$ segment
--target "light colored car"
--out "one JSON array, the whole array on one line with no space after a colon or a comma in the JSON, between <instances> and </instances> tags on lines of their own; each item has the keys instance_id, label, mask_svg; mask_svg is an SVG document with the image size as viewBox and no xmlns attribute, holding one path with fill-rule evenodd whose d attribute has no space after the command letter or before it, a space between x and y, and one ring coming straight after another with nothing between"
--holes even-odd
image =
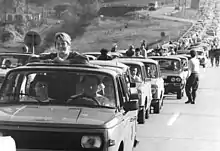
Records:
<instances>
[{"instance_id":1,"label":"light colored car","mask_svg":"<svg viewBox=\"0 0 220 151\"><path fill-rule=\"evenodd\" d=\"M133 60L128 58L124 59L122 58L118 58L117 60L127 65L131 68L132 67L137 68L139 76L141 80L137 82L136 80L136 86L138 90L139 96L139 107L138 121L140 124L144 124L145 122L145 118L149 118L151 106L152 97L151 88L151 81L147 78L147 74L146 71L145 66L142 62L136 61Z\"/></svg>"},{"instance_id":2,"label":"light colored car","mask_svg":"<svg viewBox=\"0 0 220 151\"><path fill-rule=\"evenodd\" d=\"M0 121L1 137L10 136L15 140L17 150L43 150L91 150L118 151L122 148L127 151L132 151L136 138L138 102L133 100L138 100L138 94L136 88L132 88L134 93L128 93L125 88L126 86L125 81L120 71L115 71L98 66L83 64L70 64L66 65L39 63L30 63L28 65L11 70L7 73L6 78L1 88L1 111L6 114L1 114ZM111 90L103 94L97 94L93 97L90 95L85 95L85 89L78 91L78 85L88 86L92 85L92 90L97 89L97 84L104 80L106 77L111 84L107 89ZM47 100L42 101L38 96L41 95L47 96ZM112 94L109 100L107 93ZM94 79L89 81L89 77Z\"/></svg>"},{"instance_id":3,"label":"light colored car","mask_svg":"<svg viewBox=\"0 0 220 151\"><path fill-rule=\"evenodd\" d=\"M129 60L131 60L141 62L145 65L145 69L147 73L147 78L149 78L151 82L152 99L151 104L151 105L154 109L154 113L160 113L160 110L163 104L164 92L164 81L162 77L160 68L158 62L152 59L135 58L135 57L133 58L129 58ZM126 60L126 58L119 58L122 59Z\"/></svg>"},{"instance_id":4,"label":"light colored car","mask_svg":"<svg viewBox=\"0 0 220 151\"><path fill-rule=\"evenodd\" d=\"M173 55L171 56L177 57L181 59L182 66L184 74L184 78L187 79L189 74L188 60L189 60L187 56L185 55Z\"/></svg>"},{"instance_id":5,"label":"light colored car","mask_svg":"<svg viewBox=\"0 0 220 151\"><path fill-rule=\"evenodd\" d=\"M148 58L150 58L155 60L158 61L164 81L165 89L165 94L172 93L177 95L177 99L181 99L183 97L186 83L186 78L185 78L183 69L181 63L181 59L177 57L171 56L152 56Z\"/></svg>"}]
</instances>

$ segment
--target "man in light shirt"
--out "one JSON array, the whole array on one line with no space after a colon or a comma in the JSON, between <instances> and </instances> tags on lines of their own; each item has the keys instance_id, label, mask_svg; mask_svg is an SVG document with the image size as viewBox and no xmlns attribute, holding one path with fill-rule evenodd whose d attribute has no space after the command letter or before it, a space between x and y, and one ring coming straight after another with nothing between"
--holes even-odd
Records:
<instances>
[{"instance_id":1,"label":"man in light shirt","mask_svg":"<svg viewBox=\"0 0 220 151\"><path fill-rule=\"evenodd\" d=\"M187 80L185 89L187 97L188 97L188 101L184 103L189 104L187 103L195 104L196 94L197 88L198 90L199 82L199 69L200 65L199 61L196 57L196 52L195 50L191 50L190 52L191 58L189 61L189 75Z\"/></svg>"}]
</instances>

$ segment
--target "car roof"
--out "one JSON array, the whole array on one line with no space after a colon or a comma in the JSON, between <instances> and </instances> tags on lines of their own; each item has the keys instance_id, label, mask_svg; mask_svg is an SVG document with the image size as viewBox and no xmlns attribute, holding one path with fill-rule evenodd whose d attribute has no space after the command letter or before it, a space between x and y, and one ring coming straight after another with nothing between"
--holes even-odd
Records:
<instances>
[{"instance_id":1,"label":"car roof","mask_svg":"<svg viewBox=\"0 0 220 151\"><path fill-rule=\"evenodd\" d=\"M170 59L177 60L181 61L181 59L176 57L168 56L151 56L148 58L155 59Z\"/></svg>"},{"instance_id":2,"label":"car roof","mask_svg":"<svg viewBox=\"0 0 220 151\"><path fill-rule=\"evenodd\" d=\"M176 54L178 55L171 55L175 57L175 56L180 58L189 59L183 54L178 54L180 55Z\"/></svg>"},{"instance_id":3,"label":"car roof","mask_svg":"<svg viewBox=\"0 0 220 151\"><path fill-rule=\"evenodd\" d=\"M90 63L102 66L116 67L121 68L127 68L128 66L122 63L115 60L108 61L102 60L91 60Z\"/></svg>"},{"instance_id":4,"label":"car roof","mask_svg":"<svg viewBox=\"0 0 220 151\"><path fill-rule=\"evenodd\" d=\"M1 55L14 56L37 56L39 55L29 53L25 53L11 52L0 52L0 57Z\"/></svg>"},{"instance_id":5,"label":"car roof","mask_svg":"<svg viewBox=\"0 0 220 151\"><path fill-rule=\"evenodd\" d=\"M146 58L116 58L119 60L125 60L130 59L134 61L137 61L151 63L158 64L158 62L152 59Z\"/></svg>"},{"instance_id":6,"label":"car roof","mask_svg":"<svg viewBox=\"0 0 220 151\"><path fill-rule=\"evenodd\" d=\"M135 61L131 59L123 59L125 60L121 59L117 59L121 62L127 64L127 63L130 64L142 66L145 66L143 63L135 60Z\"/></svg>"},{"instance_id":7,"label":"car roof","mask_svg":"<svg viewBox=\"0 0 220 151\"><path fill-rule=\"evenodd\" d=\"M46 69L53 70L67 70L71 71L72 70L78 70L91 71L109 74L110 75L115 76L119 73L116 71L114 71L100 66L89 64L72 64L68 65L66 64L62 64L44 63L30 63L24 66L21 66L10 70L9 72L17 71L32 70L48 70Z\"/></svg>"}]
</instances>

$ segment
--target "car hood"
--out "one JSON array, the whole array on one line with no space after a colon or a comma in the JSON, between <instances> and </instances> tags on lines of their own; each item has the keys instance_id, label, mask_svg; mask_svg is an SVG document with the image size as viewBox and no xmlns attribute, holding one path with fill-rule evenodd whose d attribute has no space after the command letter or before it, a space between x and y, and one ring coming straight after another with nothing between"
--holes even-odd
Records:
<instances>
[{"instance_id":1,"label":"car hood","mask_svg":"<svg viewBox=\"0 0 220 151\"><path fill-rule=\"evenodd\" d=\"M0 76L5 76L6 74L10 69L0 69Z\"/></svg>"},{"instance_id":2,"label":"car hood","mask_svg":"<svg viewBox=\"0 0 220 151\"><path fill-rule=\"evenodd\" d=\"M161 73L163 78L166 78L168 76L181 76L181 71L173 71L163 70Z\"/></svg>"},{"instance_id":3,"label":"car hood","mask_svg":"<svg viewBox=\"0 0 220 151\"><path fill-rule=\"evenodd\" d=\"M98 108L76 107L59 106L55 106L23 105L18 105L8 106L8 105L4 107L0 106L0 121L21 122L25 122L44 123L48 123L69 124L73 124L92 125L103 125L107 122L114 118L115 113L115 109Z\"/></svg>"}]
</instances>

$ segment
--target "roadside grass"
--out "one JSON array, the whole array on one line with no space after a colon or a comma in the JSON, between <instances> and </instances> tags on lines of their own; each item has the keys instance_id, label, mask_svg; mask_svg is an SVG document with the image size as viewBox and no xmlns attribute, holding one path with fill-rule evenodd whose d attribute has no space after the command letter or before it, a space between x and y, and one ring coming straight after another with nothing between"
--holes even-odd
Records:
<instances>
[{"instance_id":1,"label":"roadside grass","mask_svg":"<svg viewBox=\"0 0 220 151\"><path fill-rule=\"evenodd\" d=\"M176 22L172 21L155 19L152 18L148 20L146 19L141 20L137 20L131 17L121 17L113 18L108 17L105 21L99 21L99 25L95 24L88 27L87 30L83 36L74 40L72 45L74 49L78 49L81 52L98 51L103 48L111 49L113 43L117 43L120 50L121 49L127 49L129 45L133 44L137 47L140 47L140 42L144 39L148 41L149 43L154 42L161 39L161 32L165 32L169 36L171 40L178 37L192 25L189 23ZM128 24L128 28L124 28L124 24ZM165 41L169 41L169 38L166 38Z\"/></svg>"}]
</instances>

